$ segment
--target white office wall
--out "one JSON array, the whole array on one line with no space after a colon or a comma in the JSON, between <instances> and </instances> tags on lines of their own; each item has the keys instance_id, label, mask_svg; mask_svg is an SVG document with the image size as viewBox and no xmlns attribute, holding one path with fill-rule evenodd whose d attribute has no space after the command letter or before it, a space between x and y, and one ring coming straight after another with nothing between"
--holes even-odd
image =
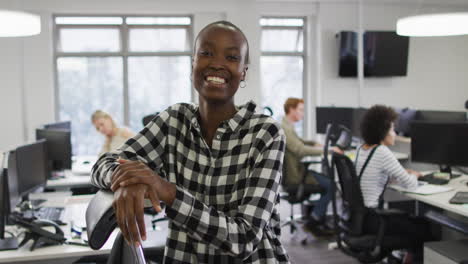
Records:
<instances>
[{"instance_id":1,"label":"white office wall","mask_svg":"<svg viewBox=\"0 0 468 264\"><path fill-rule=\"evenodd\" d=\"M309 50L306 69L307 85L306 99L312 106L316 96L320 95L320 105L357 106L358 79L338 78L338 43L334 35L341 30L357 30L357 3L350 1L327 1L319 3L315 1L290 1L218 0L201 0L197 1L183 0L165 1L151 0L99 0L22 0L12 5L10 1L0 2L0 8L20 8L41 14L43 30L41 35L22 39L0 39L0 122L1 126L0 151L34 138L34 129L41 124L55 121L55 94L52 25L51 16L57 14L186 14L194 15L194 35L209 22L220 19L228 19L243 29L249 40L251 61L247 79L247 87L240 90L236 98L237 104L252 99L258 101L261 96L260 86L259 67L260 28L257 20L263 15L306 16L309 22L308 29L311 35L308 44ZM408 77L391 78L365 79L361 100L363 107L376 103L384 103L396 106L408 106L418 108L446 110L463 110L463 102L468 99L467 76L465 72L468 67L468 36L459 37L411 39L408 72ZM414 5L408 6L404 1L396 4L385 4L388 0L375 5L373 1L365 1L364 12L364 29L394 30L397 18L414 12ZM428 4L422 8L432 12L451 10L468 10L468 5L446 7ZM27 96L22 97L22 88ZM317 22L319 26L316 33Z\"/></svg>"},{"instance_id":2,"label":"white office wall","mask_svg":"<svg viewBox=\"0 0 468 264\"><path fill-rule=\"evenodd\" d=\"M22 63L19 59L22 57L20 53L22 49L19 45L19 41L15 39L0 39L0 112L0 151L3 151L13 147L23 140L23 126L21 94L22 94L21 88L22 72L21 67Z\"/></svg>"},{"instance_id":3,"label":"white office wall","mask_svg":"<svg viewBox=\"0 0 468 264\"><path fill-rule=\"evenodd\" d=\"M361 105L366 107L378 103L391 105L397 107L411 107L419 109L451 110L458 111L464 111L464 103L468 98L468 76L465 72L468 68L468 36L454 36L456 37L416 38L411 38L408 65L408 75L404 77L376 78L365 78L363 88L361 92ZM338 78L338 54L339 44L335 38L335 33L344 30L358 30L358 11L356 3L336 3L334 4L321 4L320 9L323 66L322 68L321 83L322 105L351 106L358 106L358 78ZM417 5L368 4L372 1L366 1L363 10L363 30L396 30L396 20L400 17L415 14ZM440 5L421 5L421 12L429 12L468 11L466 6L445 7Z\"/></svg>"}]
</instances>

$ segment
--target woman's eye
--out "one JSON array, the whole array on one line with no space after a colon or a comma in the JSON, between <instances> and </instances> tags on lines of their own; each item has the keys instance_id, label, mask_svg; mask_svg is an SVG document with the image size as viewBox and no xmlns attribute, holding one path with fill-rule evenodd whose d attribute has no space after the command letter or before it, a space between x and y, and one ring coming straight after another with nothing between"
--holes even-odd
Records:
<instances>
[{"instance_id":1,"label":"woman's eye","mask_svg":"<svg viewBox=\"0 0 468 264\"><path fill-rule=\"evenodd\" d=\"M208 51L200 51L200 54L204 56L209 56L212 54Z\"/></svg>"},{"instance_id":2,"label":"woman's eye","mask_svg":"<svg viewBox=\"0 0 468 264\"><path fill-rule=\"evenodd\" d=\"M240 60L240 56L230 55L226 57L228 58L227 59L231 61L239 61Z\"/></svg>"}]
</instances>

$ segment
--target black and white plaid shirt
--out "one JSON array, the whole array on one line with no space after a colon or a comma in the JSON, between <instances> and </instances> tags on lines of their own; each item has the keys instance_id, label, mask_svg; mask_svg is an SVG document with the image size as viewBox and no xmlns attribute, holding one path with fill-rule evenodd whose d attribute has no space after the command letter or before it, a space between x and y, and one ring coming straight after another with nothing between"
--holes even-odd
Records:
<instances>
[{"instance_id":1,"label":"black and white plaid shirt","mask_svg":"<svg viewBox=\"0 0 468 264\"><path fill-rule=\"evenodd\" d=\"M132 160L141 160L157 173L177 185L176 197L172 205L166 208L166 213L170 221L169 226L170 230L165 249L165 263L288 263L288 256L279 239L280 233L279 216L277 209L285 142L284 133L276 122L267 116L255 114L255 103L250 102L240 108L233 118L222 123L216 132L211 149L203 139L198 120L198 106L189 104L176 104L160 114L133 138L129 139L118 151L102 155L93 169L92 183L102 188L109 188L113 170L117 167L117 157Z\"/></svg>"}]
</instances>

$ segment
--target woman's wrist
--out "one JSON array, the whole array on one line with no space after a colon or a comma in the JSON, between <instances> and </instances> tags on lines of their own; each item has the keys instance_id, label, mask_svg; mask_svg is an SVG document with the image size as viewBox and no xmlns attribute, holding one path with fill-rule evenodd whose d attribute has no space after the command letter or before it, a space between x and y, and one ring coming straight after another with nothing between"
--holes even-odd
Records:
<instances>
[{"instance_id":1,"label":"woman's wrist","mask_svg":"<svg viewBox=\"0 0 468 264\"><path fill-rule=\"evenodd\" d=\"M167 181L163 179L161 179L161 183L159 186L158 194L160 195L160 198L166 205L171 206L175 198L176 194L176 185Z\"/></svg>"}]
</instances>

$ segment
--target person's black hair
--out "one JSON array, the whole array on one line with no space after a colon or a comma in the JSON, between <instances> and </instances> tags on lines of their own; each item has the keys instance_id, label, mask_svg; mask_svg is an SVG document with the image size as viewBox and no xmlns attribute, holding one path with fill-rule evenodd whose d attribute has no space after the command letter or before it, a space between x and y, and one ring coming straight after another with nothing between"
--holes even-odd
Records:
<instances>
[{"instance_id":1,"label":"person's black hair","mask_svg":"<svg viewBox=\"0 0 468 264\"><path fill-rule=\"evenodd\" d=\"M395 112L393 108L382 105L374 105L366 112L362 120L361 125L361 134L363 139L365 143L369 145L380 144L382 140L384 140L391 128L391 124L397 120L398 116L396 112Z\"/></svg>"},{"instance_id":2,"label":"person's black hair","mask_svg":"<svg viewBox=\"0 0 468 264\"><path fill-rule=\"evenodd\" d=\"M248 41L245 35L241 29L232 23L228 21L222 20L207 24L198 34L195 40L195 45L196 45L199 35L205 30L215 25L222 25L234 28L237 31L241 33L247 45L246 55L245 60L245 64L249 64L250 61L249 56L249 46ZM195 53L195 49L194 47L194 51Z\"/></svg>"}]
</instances>

